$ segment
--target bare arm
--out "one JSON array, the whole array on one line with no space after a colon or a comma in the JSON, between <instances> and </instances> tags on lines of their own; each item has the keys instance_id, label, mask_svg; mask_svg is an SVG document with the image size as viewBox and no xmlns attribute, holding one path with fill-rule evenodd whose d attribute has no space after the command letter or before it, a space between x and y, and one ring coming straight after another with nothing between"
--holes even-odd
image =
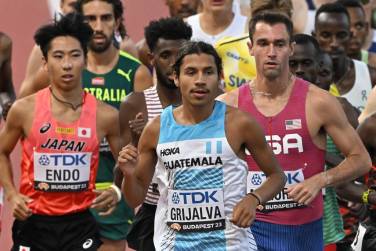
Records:
<instances>
[{"instance_id":1,"label":"bare arm","mask_svg":"<svg viewBox=\"0 0 376 251\"><path fill-rule=\"evenodd\" d=\"M14 217L21 220L25 219L31 215L31 210L27 207L27 203L31 200L18 192L15 186L13 179L12 166L11 168L10 155L15 147L19 139L25 135L24 130L24 124L26 120L25 110L24 112L25 107L30 107L23 101L17 101L12 107L9 112L8 119L0 133L1 140L0 143L0 182L4 189L6 198L11 204Z\"/></svg>"},{"instance_id":2,"label":"bare arm","mask_svg":"<svg viewBox=\"0 0 376 251\"><path fill-rule=\"evenodd\" d=\"M257 189L243 198L235 207L233 211L233 217L232 222L240 227L249 227L255 216L255 210L258 203L262 204L273 198L283 187L286 181L286 177L281 169L265 139L263 131L256 121L247 114L239 110L230 107L227 109L234 111L225 119L233 123L226 123L226 125L230 144L239 157L245 158L244 147L248 149L261 170L264 172L267 178L265 182ZM236 144L241 142L241 145Z\"/></svg>"},{"instance_id":3,"label":"bare arm","mask_svg":"<svg viewBox=\"0 0 376 251\"><path fill-rule=\"evenodd\" d=\"M139 92L144 90L152 86L153 84L152 76L148 69L144 65L140 65L137 70L135 74L134 81L134 90L135 92Z\"/></svg>"},{"instance_id":4,"label":"bare arm","mask_svg":"<svg viewBox=\"0 0 376 251\"><path fill-rule=\"evenodd\" d=\"M2 36L2 43L4 47L2 48L2 52L4 59L0 68L0 104L3 110L2 114L5 121L9 110L11 105L14 101L16 96L13 85L12 76L11 60L12 58L12 42L10 38L6 36Z\"/></svg>"},{"instance_id":5,"label":"bare arm","mask_svg":"<svg viewBox=\"0 0 376 251\"><path fill-rule=\"evenodd\" d=\"M49 82L48 73L43 68L43 56L41 51L39 47L35 45L32 50L29 57L26 70L25 79L22 81L19 93L19 98L27 96L36 92L48 86Z\"/></svg>"},{"instance_id":6,"label":"bare arm","mask_svg":"<svg viewBox=\"0 0 376 251\"><path fill-rule=\"evenodd\" d=\"M122 171L124 177L122 185L122 190L129 205L135 207L143 202L147 192L148 187L152 179L155 170L155 166L157 161L156 148L159 136L159 117L147 124L141 135L138 146L138 149L131 145L125 146L119 154L119 167ZM127 157L133 160L124 161ZM126 156L126 158L122 157Z\"/></svg>"},{"instance_id":7,"label":"bare arm","mask_svg":"<svg viewBox=\"0 0 376 251\"><path fill-rule=\"evenodd\" d=\"M309 204L316 196L321 189L325 187L338 185L342 183L351 181L365 173L370 169L371 165L370 159L359 137L353 128L349 123L338 101L329 94L315 88L310 94L310 98L308 104L310 114L315 114L315 120L311 119L311 128L317 127L316 136L313 137L317 139L322 127L333 140L336 146L344 156L344 160L340 164L329 170L315 175L296 185L289 187L288 192L290 197L300 203Z\"/></svg>"}]
</instances>

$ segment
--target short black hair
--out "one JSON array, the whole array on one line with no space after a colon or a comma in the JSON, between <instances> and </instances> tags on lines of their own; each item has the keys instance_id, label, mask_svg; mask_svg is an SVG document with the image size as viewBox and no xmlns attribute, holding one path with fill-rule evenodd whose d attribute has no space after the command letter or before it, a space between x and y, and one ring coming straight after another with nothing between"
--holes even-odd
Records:
<instances>
[{"instance_id":1,"label":"short black hair","mask_svg":"<svg viewBox=\"0 0 376 251\"><path fill-rule=\"evenodd\" d=\"M120 18L121 21L123 21L123 5L121 0L100 0L100 1L106 2L112 5L113 6L114 16L117 21ZM78 0L76 3L75 7L77 11L78 12L82 14L83 14L83 5L94 0Z\"/></svg>"},{"instance_id":2,"label":"short black hair","mask_svg":"<svg viewBox=\"0 0 376 251\"><path fill-rule=\"evenodd\" d=\"M147 27L145 27L144 34L147 44L151 51L154 50L159 38L171 40L180 40L178 39L190 40L192 35L192 28L181 19L176 17L174 18L162 18L158 20L151 21Z\"/></svg>"},{"instance_id":3,"label":"short black hair","mask_svg":"<svg viewBox=\"0 0 376 251\"><path fill-rule=\"evenodd\" d=\"M348 12L344 5L343 5L339 2L335 2L333 3L329 3L321 5L319 9L316 11L315 18L315 25L317 22L318 16L322 13L331 13L342 14L346 15L349 21L349 25L350 23L350 17Z\"/></svg>"},{"instance_id":4,"label":"short black hair","mask_svg":"<svg viewBox=\"0 0 376 251\"><path fill-rule=\"evenodd\" d=\"M257 23L262 22L270 25L274 25L280 23L284 24L288 33L290 41L292 41L293 29L293 24L291 20L285 15L278 12L272 11L264 11L252 17L252 18L249 23L249 36L251 41L253 41L253 36L255 32L255 28Z\"/></svg>"},{"instance_id":5,"label":"short black hair","mask_svg":"<svg viewBox=\"0 0 376 251\"><path fill-rule=\"evenodd\" d=\"M87 53L87 45L91 37L93 32L89 25L85 22L84 18L81 14L75 13L70 13L62 17L59 21L55 20L54 23L42 26L35 32L34 39L37 45L40 46L43 56L47 62L47 55L50 48L51 41L56 37L65 36L70 36L75 38L79 41L84 53L85 57Z\"/></svg>"},{"instance_id":6,"label":"short black hair","mask_svg":"<svg viewBox=\"0 0 376 251\"><path fill-rule=\"evenodd\" d=\"M312 36L306 34L298 33L300 34L295 34L293 37L294 42L297 44L303 45L312 44L314 47L316 51L316 55L317 55L322 52L321 51L319 44L316 39Z\"/></svg>"},{"instance_id":7,"label":"short black hair","mask_svg":"<svg viewBox=\"0 0 376 251\"><path fill-rule=\"evenodd\" d=\"M346 8L360 8L362 11L364 15L365 13L364 8L360 1L358 0L338 0L338 2L344 6Z\"/></svg>"},{"instance_id":8,"label":"short black hair","mask_svg":"<svg viewBox=\"0 0 376 251\"><path fill-rule=\"evenodd\" d=\"M175 73L178 77L180 74L180 68L182 64L184 58L189 55L196 54L205 54L213 56L217 69L218 76L220 76L222 72L222 61L221 59L212 45L206 43L201 41L186 41L179 50L176 61L173 67Z\"/></svg>"}]
</instances>

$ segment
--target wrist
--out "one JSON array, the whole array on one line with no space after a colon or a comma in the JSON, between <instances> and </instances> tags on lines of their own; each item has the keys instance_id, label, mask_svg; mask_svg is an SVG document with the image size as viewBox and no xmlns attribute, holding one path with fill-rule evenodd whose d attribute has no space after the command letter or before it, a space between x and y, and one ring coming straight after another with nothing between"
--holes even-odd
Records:
<instances>
[{"instance_id":1,"label":"wrist","mask_svg":"<svg viewBox=\"0 0 376 251\"><path fill-rule=\"evenodd\" d=\"M329 186L330 184L330 180L328 174L328 173L329 172L326 171L322 172L319 176L319 183L321 187L321 188L325 188Z\"/></svg>"},{"instance_id":2,"label":"wrist","mask_svg":"<svg viewBox=\"0 0 376 251\"><path fill-rule=\"evenodd\" d=\"M110 187L110 189L114 190L116 194L117 198L117 202L118 202L120 201L122 196L121 195L121 190L114 184L113 183Z\"/></svg>"},{"instance_id":3,"label":"wrist","mask_svg":"<svg viewBox=\"0 0 376 251\"><path fill-rule=\"evenodd\" d=\"M256 203L256 207L258 210L262 210L263 208L261 196L254 191L249 193L245 196L247 196L254 199L255 200L257 204Z\"/></svg>"}]
</instances>

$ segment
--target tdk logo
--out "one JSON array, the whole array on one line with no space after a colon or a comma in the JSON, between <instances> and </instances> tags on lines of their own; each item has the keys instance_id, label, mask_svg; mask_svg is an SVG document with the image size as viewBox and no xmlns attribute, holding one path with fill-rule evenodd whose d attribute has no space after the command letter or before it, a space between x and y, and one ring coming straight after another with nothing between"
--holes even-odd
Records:
<instances>
[{"instance_id":1,"label":"tdk logo","mask_svg":"<svg viewBox=\"0 0 376 251\"><path fill-rule=\"evenodd\" d=\"M182 203L185 204L191 204L210 203L217 203L218 201L218 199L216 197L217 191L213 191L210 193L207 191L203 192L179 192L180 198L182 198ZM175 201L177 201L176 198Z\"/></svg>"},{"instance_id":2,"label":"tdk logo","mask_svg":"<svg viewBox=\"0 0 376 251\"><path fill-rule=\"evenodd\" d=\"M161 149L160 154L162 156L167 156L176 154L180 154L180 151L179 147L175 147L171 148Z\"/></svg>"},{"instance_id":3,"label":"tdk logo","mask_svg":"<svg viewBox=\"0 0 376 251\"><path fill-rule=\"evenodd\" d=\"M51 155L49 156L51 161L53 165L58 166L56 165L70 166L87 165L87 163L85 159L87 155L85 154L81 154L83 155Z\"/></svg>"}]
</instances>

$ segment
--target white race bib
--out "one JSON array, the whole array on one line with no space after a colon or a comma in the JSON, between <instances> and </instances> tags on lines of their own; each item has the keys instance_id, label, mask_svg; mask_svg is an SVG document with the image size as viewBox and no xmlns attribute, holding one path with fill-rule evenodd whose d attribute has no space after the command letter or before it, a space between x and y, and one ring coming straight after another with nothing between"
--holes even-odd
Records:
<instances>
[{"instance_id":1,"label":"white race bib","mask_svg":"<svg viewBox=\"0 0 376 251\"><path fill-rule=\"evenodd\" d=\"M269 201L264 205L263 212L280 211L280 210L293 209L305 207L305 205L296 202L289 198L286 191L289 186L300 183L300 182L304 181L304 175L302 169L291 171L284 171L287 178L286 184L282 191L279 192L273 199ZM249 171L247 178L247 191L248 193L253 191L260 187L263 182L264 184L266 177L264 173L260 171Z\"/></svg>"},{"instance_id":2,"label":"white race bib","mask_svg":"<svg viewBox=\"0 0 376 251\"><path fill-rule=\"evenodd\" d=\"M198 232L225 229L225 215L223 195L223 190L221 189L184 190L170 190L168 192L168 208L167 225L176 230L182 232Z\"/></svg>"},{"instance_id":3,"label":"white race bib","mask_svg":"<svg viewBox=\"0 0 376 251\"><path fill-rule=\"evenodd\" d=\"M88 189L90 177L90 169L91 153L84 152L74 153L42 153L34 152L34 189L49 192L76 192L86 190Z\"/></svg>"}]
</instances>

